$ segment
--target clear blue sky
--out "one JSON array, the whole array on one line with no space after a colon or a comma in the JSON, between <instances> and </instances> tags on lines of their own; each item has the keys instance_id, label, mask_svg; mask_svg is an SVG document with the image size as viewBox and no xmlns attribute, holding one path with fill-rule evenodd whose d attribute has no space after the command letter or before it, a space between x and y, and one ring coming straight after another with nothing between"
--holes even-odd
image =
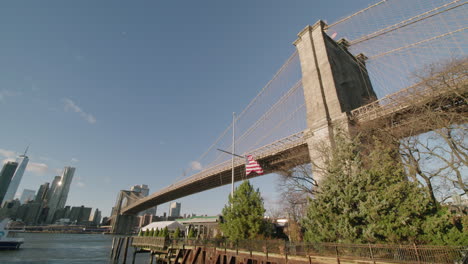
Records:
<instances>
[{"instance_id":1,"label":"clear blue sky","mask_svg":"<svg viewBox=\"0 0 468 264\"><path fill-rule=\"evenodd\" d=\"M336 0L323 1L303 0L292 1L252 0L226 1L205 0L193 1L3 1L0 7L0 161L22 152L30 144L30 165L19 188L37 189L45 181L51 182L58 170L68 165L77 167L67 205L84 205L103 210L105 215L109 215L118 191L136 184L148 184L152 192L171 184L193 160L205 151L230 122L232 112L240 112L269 80L294 50L292 43L305 25L314 23L320 19L332 22L376 2L369 0L340 1ZM229 185L210 191L181 199L183 213L218 214L225 203ZM260 188L268 204L277 199L274 174L254 179L254 185ZM158 215L167 210L167 204L158 208Z\"/></svg>"}]
</instances>

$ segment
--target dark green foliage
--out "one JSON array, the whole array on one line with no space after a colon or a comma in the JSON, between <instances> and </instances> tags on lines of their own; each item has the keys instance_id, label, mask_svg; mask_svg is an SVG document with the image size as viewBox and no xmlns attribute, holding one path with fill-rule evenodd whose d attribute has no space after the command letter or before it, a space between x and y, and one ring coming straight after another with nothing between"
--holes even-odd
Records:
<instances>
[{"instance_id":1,"label":"dark green foliage","mask_svg":"<svg viewBox=\"0 0 468 264\"><path fill-rule=\"evenodd\" d=\"M145 237L148 237L150 233L150 230L148 229L147 228L144 234Z\"/></svg>"},{"instance_id":2,"label":"dark green foliage","mask_svg":"<svg viewBox=\"0 0 468 264\"><path fill-rule=\"evenodd\" d=\"M192 226L189 230L188 234L188 238L194 238L196 237L196 233L193 227Z\"/></svg>"},{"instance_id":3,"label":"dark green foliage","mask_svg":"<svg viewBox=\"0 0 468 264\"><path fill-rule=\"evenodd\" d=\"M152 237L154 236L154 228L152 228L149 233L149 236Z\"/></svg>"},{"instance_id":4,"label":"dark green foliage","mask_svg":"<svg viewBox=\"0 0 468 264\"><path fill-rule=\"evenodd\" d=\"M460 244L464 241L459 230L454 225L450 225L449 216L445 213L437 213L438 207L432 201L425 191L415 183L408 181L403 167L399 161L395 147L384 146L376 139L366 156L362 152L362 146L341 136L337 136L335 149L328 164L324 179L320 186L320 190L310 204L305 218L302 223L305 230L305 241L322 242L377 243L385 242L392 243L405 243Z\"/></svg>"},{"instance_id":5,"label":"dark green foliage","mask_svg":"<svg viewBox=\"0 0 468 264\"><path fill-rule=\"evenodd\" d=\"M143 236L143 232L140 228L138 235L139 236Z\"/></svg>"},{"instance_id":6,"label":"dark green foliage","mask_svg":"<svg viewBox=\"0 0 468 264\"><path fill-rule=\"evenodd\" d=\"M468 215L459 216L455 216L450 213L447 208L441 208L435 215L428 217L423 226L425 233L422 239L435 245L459 245L464 246L468 245L468 225L462 221L468 222Z\"/></svg>"},{"instance_id":7,"label":"dark green foliage","mask_svg":"<svg viewBox=\"0 0 468 264\"><path fill-rule=\"evenodd\" d=\"M153 237L158 237L159 235L159 231L160 233L159 228L156 228L156 229L153 234Z\"/></svg>"},{"instance_id":8,"label":"dark green foliage","mask_svg":"<svg viewBox=\"0 0 468 264\"><path fill-rule=\"evenodd\" d=\"M162 230L162 234L161 237L165 237L168 238L169 236L169 232L167 227L166 227Z\"/></svg>"},{"instance_id":9,"label":"dark green foliage","mask_svg":"<svg viewBox=\"0 0 468 264\"><path fill-rule=\"evenodd\" d=\"M178 226L177 228L174 232L173 237L176 239L180 237L180 232L181 234L180 229Z\"/></svg>"},{"instance_id":10,"label":"dark green foliage","mask_svg":"<svg viewBox=\"0 0 468 264\"><path fill-rule=\"evenodd\" d=\"M267 235L267 224L264 218L265 209L264 208L262 199L259 190L254 190L253 186L248 181L244 181L234 192L234 197L229 196L229 204L224 207L223 212L224 222L220 224L220 227L226 237L227 237L231 240L254 239Z\"/></svg>"}]
</instances>

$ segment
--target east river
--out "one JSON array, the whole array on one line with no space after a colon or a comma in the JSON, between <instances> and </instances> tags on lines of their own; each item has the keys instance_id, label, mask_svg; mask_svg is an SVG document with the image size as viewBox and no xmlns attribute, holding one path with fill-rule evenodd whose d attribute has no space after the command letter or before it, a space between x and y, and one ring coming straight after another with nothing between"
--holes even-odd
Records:
<instances>
[{"instance_id":1,"label":"east river","mask_svg":"<svg viewBox=\"0 0 468 264\"><path fill-rule=\"evenodd\" d=\"M23 237L25 242L19 250L0 251L0 263L5 264L15 263L28 264L40 264L44 263L49 264L74 264L95 263L104 264L109 263L109 259L112 241L113 236L109 235L93 234L60 234L38 233L18 233L16 237ZM140 255L136 263L148 263L149 258L149 254L138 254ZM131 257L133 252L133 248L129 248L128 253L128 259L127 263L131 263Z\"/></svg>"}]
</instances>

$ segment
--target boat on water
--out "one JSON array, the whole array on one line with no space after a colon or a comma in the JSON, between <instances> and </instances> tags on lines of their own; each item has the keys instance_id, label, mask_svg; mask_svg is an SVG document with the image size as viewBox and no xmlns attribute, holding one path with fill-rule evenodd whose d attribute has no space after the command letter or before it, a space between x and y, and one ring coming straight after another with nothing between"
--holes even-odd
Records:
<instances>
[{"instance_id":1,"label":"boat on water","mask_svg":"<svg viewBox=\"0 0 468 264\"><path fill-rule=\"evenodd\" d=\"M0 223L0 250L9 249L19 249L20 245L24 243L24 239L20 238L14 237L15 233L14 232L10 232L6 227L10 220L8 219L3 219Z\"/></svg>"}]
</instances>

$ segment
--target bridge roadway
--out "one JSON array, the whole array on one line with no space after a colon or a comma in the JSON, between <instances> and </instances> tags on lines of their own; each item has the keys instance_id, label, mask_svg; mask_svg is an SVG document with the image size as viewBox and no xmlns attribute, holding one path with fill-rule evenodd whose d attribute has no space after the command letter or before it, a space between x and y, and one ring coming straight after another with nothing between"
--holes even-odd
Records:
<instances>
[{"instance_id":1,"label":"bridge roadway","mask_svg":"<svg viewBox=\"0 0 468 264\"><path fill-rule=\"evenodd\" d=\"M352 121L363 124L379 121L383 121L388 126L399 126L403 136L409 132L404 130L407 126L400 125L411 120L405 120L405 116L412 118L410 112L415 114L415 106L430 106L434 108L440 107L440 100L444 99L444 107L456 107L464 113L468 113L466 98L468 91L467 79L464 79L457 91L442 89L436 91L421 88L421 86L415 85L389 95L369 104L353 110L349 116ZM202 171L137 201L122 209L122 214L132 215L144 210L176 199L231 183L231 161L227 161ZM310 163L309 153L304 131L279 140L255 150L250 153L260 162L266 174L276 172L278 168L297 165L299 161L305 163ZM235 182L258 176L254 175L245 178L244 159L238 159L235 163ZM454 94L447 104L447 94ZM426 131L418 131L421 133Z\"/></svg>"}]
</instances>

